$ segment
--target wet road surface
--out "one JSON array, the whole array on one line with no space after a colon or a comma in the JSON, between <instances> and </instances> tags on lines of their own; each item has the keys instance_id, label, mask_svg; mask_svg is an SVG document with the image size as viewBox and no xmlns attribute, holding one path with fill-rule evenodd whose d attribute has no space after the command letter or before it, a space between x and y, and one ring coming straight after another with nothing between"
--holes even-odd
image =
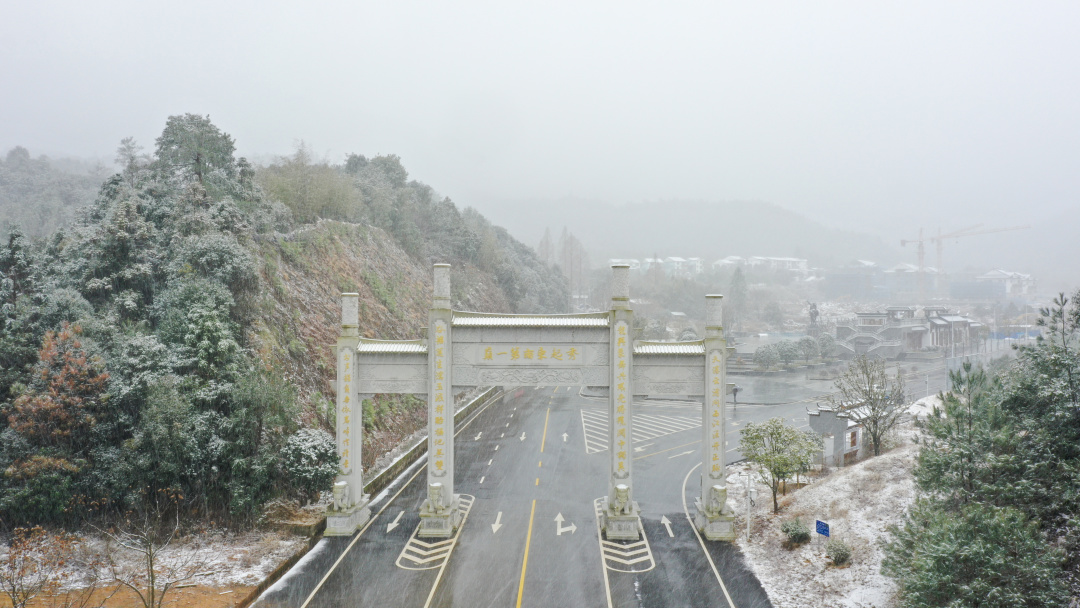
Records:
<instances>
[{"instance_id":1,"label":"wet road surface","mask_svg":"<svg viewBox=\"0 0 1080 608\"><path fill-rule=\"evenodd\" d=\"M633 433L635 497L642 509L643 539L637 543L609 543L601 539L597 518L598 500L605 494L608 469L606 398L584 396L574 387L527 387L511 389L458 425L456 437L457 490L469 512L457 535L444 541L416 538L419 508L425 497L425 459L418 461L372 502L372 523L352 537L324 538L309 554L253 605L260 607L401 606L537 606L695 606L753 608L771 605L735 545L703 541L690 521L700 488L701 404L687 401L636 400ZM738 461L739 430L747 424L778 416L801 428L807 428L806 409L826 404L834 382L795 372L766 377L731 376L742 387L738 405L727 403L727 462ZM929 367L906 376L910 399L945 388L945 367Z\"/></svg>"}]
</instances>

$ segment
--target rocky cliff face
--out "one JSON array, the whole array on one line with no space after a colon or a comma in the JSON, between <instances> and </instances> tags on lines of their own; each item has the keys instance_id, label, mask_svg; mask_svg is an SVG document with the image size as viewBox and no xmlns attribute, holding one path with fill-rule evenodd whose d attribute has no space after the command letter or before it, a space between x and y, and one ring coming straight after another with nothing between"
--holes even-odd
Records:
<instances>
[{"instance_id":1,"label":"rocky cliff face","mask_svg":"<svg viewBox=\"0 0 1080 608\"><path fill-rule=\"evenodd\" d=\"M254 245L259 261L261 286L256 320L249 340L263 362L286 372L300 391L304 423L332 429L335 368L332 350L340 330L340 293L350 292L360 293L360 335L382 339L414 339L420 337L431 303L432 267L406 254L386 231L366 225L324 220L287 234L259 235ZM365 465L370 465L378 456L427 423L423 401L409 397L380 396L365 409ZM472 266L459 264L453 267L454 305L456 309L502 312L515 312L511 301L494 275Z\"/></svg>"}]
</instances>

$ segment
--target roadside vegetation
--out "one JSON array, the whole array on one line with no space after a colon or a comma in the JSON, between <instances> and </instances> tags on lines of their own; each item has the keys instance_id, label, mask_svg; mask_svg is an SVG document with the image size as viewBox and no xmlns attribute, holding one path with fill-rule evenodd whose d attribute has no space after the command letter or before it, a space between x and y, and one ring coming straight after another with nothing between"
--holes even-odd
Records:
<instances>
[{"instance_id":1,"label":"roadside vegetation","mask_svg":"<svg viewBox=\"0 0 1080 608\"><path fill-rule=\"evenodd\" d=\"M372 327L395 336L420 326L431 261L455 263L457 301L495 300L508 312L563 312L567 300L564 280L529 249L471 209L462 210L428 186L411 179L397 156L349 156L339 165L312 159L305 148L262 169L235 155L235 142L206 117L190 114L170 117L150 153L129 137L116 152L119 172L105 179L88 205L74 194L62 201L63 208L77 207L70 220L34 225L35 239L12 225L0 245L0 537L4 543L36 526L78 530L120 522L164 491L173 497L167 515L195 527L210 520L239 529L256 524L267 502L281 498L306 503L330 486L337 469L327 397L333 372L327 353L335 335L337 292L358 290L371 295L362 311ZM48 161L18 147L0 163L0 210L12 219L17 208L57 189L86 187L83 181L58 177ZM406 436L425 422L414 402L379 398L369 405L368 430ZM363 242L376 242L367 258L338 263Z\"/></svg>"},{"instance_id":2,"label":"roadside vegetation","mask_svg":"<svg viewBox=\"0 0 1080 608\"><path fill-rule=\"evenodd\" d=\"M951 375L952 390L944 395L944 409L924 422L922 446L914 473L920 497L901 525L892 528L882 569L898 583L900 605L906 608L941 606L1071 606L1080 595L1080 407L1080 351L1077 343L1080 315L1076 294L1071 301L1062 294L1040 314L1046 335L1035 345L1021 348L1014 364L994 377L968 365Z\"/></svg>"}]
</instances>

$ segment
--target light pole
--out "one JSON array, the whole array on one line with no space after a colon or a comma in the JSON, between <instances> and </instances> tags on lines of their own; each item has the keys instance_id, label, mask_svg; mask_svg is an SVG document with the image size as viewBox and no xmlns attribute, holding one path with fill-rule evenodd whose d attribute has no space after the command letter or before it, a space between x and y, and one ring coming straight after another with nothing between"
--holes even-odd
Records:
<instances>
[{"instance_id":1,"label":"light pole","mask_svg":"<svg viewBox=\"0 0 1080 608\"><path fill-rule=\"evenodd\" d=\"M746 508L746 542L748 543L750 538L751 518L751 507L754 503L754 499L757 494L757 490L751 487L751 472L739 473L746 476L746 489L747 493Z\"/></svg>"}]
</instances>

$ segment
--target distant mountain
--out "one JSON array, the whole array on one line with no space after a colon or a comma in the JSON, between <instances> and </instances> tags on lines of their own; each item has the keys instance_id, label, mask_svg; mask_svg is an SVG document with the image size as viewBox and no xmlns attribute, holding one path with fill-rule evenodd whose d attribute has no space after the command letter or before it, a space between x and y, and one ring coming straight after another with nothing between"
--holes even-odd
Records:
<instances>
[{"instance_id":1,"label":"distant mountain","mask_svg":"<svg viewBox=\"0 0 1080 608\"><path fill-rule=\"evenodd\" d=\"M710 262L728 255L807 258L813 267L825 267L843 264L855 259L869 259L882 264L892 264L901 260L903 254L899 249L885 244L879 237L829 228L811 219L771 203L756 201L660 201L615 205L592 201L566 200L555 202L532 203L527 206L539 212L518 213L525 206L517 204L483 210L494 220L523 241L536 244L547 226L556 239L564 226L577 236L589 252L593 266L605 263L608 258L640 258L656 256L700 257ZM872 214L868 213L867 221L873 221Z\"/></svg>"}]
</instances>

